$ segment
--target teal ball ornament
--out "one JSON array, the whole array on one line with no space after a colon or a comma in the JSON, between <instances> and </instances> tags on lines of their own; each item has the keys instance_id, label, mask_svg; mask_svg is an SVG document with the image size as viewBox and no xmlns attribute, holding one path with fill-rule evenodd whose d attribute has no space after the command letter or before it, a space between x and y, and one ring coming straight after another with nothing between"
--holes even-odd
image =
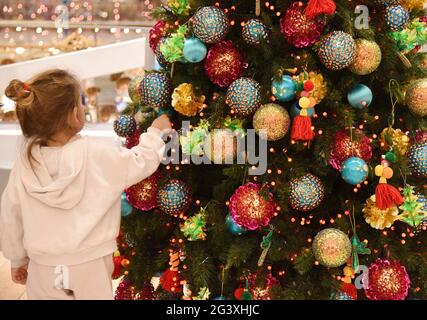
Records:
<instances>
[{"instance_id":1,"label":"teal ball ornament","mask_svg":"<svg viewBox=\"0 0 427 320\"><path fill-rule=\"evenodd\" d=\"M259 107L261 103L261 87L259 83L252 79L243 77L232 82L230 86L227 91L225 100L227 104L237 115L241 115L245 116L253 114Z\"/></svg>"},{"instance_id":2,"label":"teal ball ornament","mask_svg":"<svg viewBox=\"0 0 427 320\"><path fill-rule=\"evenodd\" d=\"M293 79L288 75L283 75L280 81L273 80L272 85L272 93L279 101L286 102L293 100L295 98L296 86L296 85Z\"/></svg>"},{"instance_id":3,"label":"teal ball ornament","mask_svg":"<svg viewBox=\"0 0 427 320\"><path fill-rule=\"evenodd\" d=\"M165 107L169 105L171 101L172 90L172 86L170 78L166 74L155 72L146 74L140 84L142 96L141 101L144 105L150 106L154 108L161 108Z\"/></svg>"},{"instance_id":4,"label":"teal ball ornament","mask_svg":"<svg viewBox=\"0 0 427 320\"><path fill-rule=\"evenodd\" d=\"M268 34L267 32L267 28L261 20L257 19L251 19L245 23L242 29L242 36L244 40L247 44L253 45L257 45L261 43L262 40L267 38Z\"/></svg>"},{"instance_id":5,"label":"teal ball ornament","mask_svg":"<svg viewBox=\"0 0 427 320\"><path fill-rule=\"evenodd\" d=\"M371 89L367 86L363 84L355 84L349 91L347 95L347 99L350 105L355 108L358 109L362 109L367 107L371 104L373 97L373 95Z\"/></svg>"},{"instance_id":6,"label":"teal ball ornament","mask_svg":"<svg viewBox=\"0 0 427 320\"><path fill-rule=\"evenodd\" d=\"M248 230L237 224L233 219L231 215L232 214L228 214L226 218L225 222L227 229L231 234L235 235L239 235L239 236L247 232Z\"/></svg>"},{"instance_id":7,"label":"teal ball ornament","mask_svg":"<svg viewBox=\"0 0 427 320\"><path fill-rule=\"evenodd\" d=\"M207 52L207 48L205 44L197 38L195 37L191 37L193 38L187 38L184 42L183 52L184 58L188 61L192 63L196 63L200 62L204 59L205 59Z\"/></svg>"},{"instance_id":8,"label":"teal ball ornament","mask_svg":"<svg viewBox=\"0 0 427 320\"><path fill-rule=\"evenodd\" d=\"M333 31L324 38L321 42L319 47L318 54L320 60L326 68L333 70L340 70L345 68L352 64L355 58L356 47L355 42L351 35L342 31Z\"/></svg>"},{"instance_id":9,"label":"teal ball ornament","mask_svg":"<svg viewBox=\"0 0 427 320\"><path fill-rule=\"evenodd\" d=\"M229 28L229 22L227 17L225 13L220 9L212 6L202 7L196 12L192 18L192 23L194 35L202 41L208 44L212 44L217 43L225 38L228 32Z\"/></svg>"},{"instance_id":10,"label":"teal ball ornament","mask_svg":"<svg viewBox=\"0 0 427 320\"><path fill-rule=\"evenodd\" d=\"M121 216L125 217L132 213L133 209L133 207L131 206L127 200L126 193L123 192L121 195Z\"/></svg>"},{"instance_id":11,"label":"teal ball ornament","mask_svg":"<svg viewBox=\"0 0 427 320\"><path fill-rule=\"evenodd\" d=\"M351 157L343 162L341 169L341 175L344 180L348 183L352 185L356 185L362 183L366 178L368 174L369 170L368 166L364 160L360 158L356 157Z\"/></svg>"},{"instance_id":12,"label":"teal ball ornament","mask_svg":"<svg viewBox=\"0 0 427 320\"><path fill-rule=\"evenodd\" d=\"M322 202L324 198L324 187L322 181L316 176L310 173L297 178L290 181L289 186L290 191L289 194L289 202L292 208L298 211L306 212L314 209L318 207Z\"/></svg>"},{"instance_id":13,"label":"teal ball ornament","mask_svg":"<svg viewBox=\"0 0 427 320\"><path fill-rule=\"evenodd\" d=\"M409 14L407 10L407 9L400 5L391 5L386 8L385 19L386 24L389 30L392 31L400 31L406 26L409 21Z\"/></svg>"},{"instance_id":14,"label":"teal ball ornament","mask_svg":"<svg viewBox=\"0 0 427 320\"><path fill-rule=\"evenodd\" d=\"M421 142L415 143L411 145L408 151L407 160L408 158L408 164L410 171L413 176L427 178L427 141L425 142Z\"/></svg>"},{"instance_id":15,"label":"teal ball ornament","mask_svg":"<svg viewBox=\"0 0 427 320\"><path fill-rule=\"evenodd\" d=\"M172 179L165 184L158 192L157 196L157 200L159 209L165 213L170 215L177 216L184 214L188 210L191 205L192 199L189 187L182 180Z\"/></svg>"},{"instance_id":16,"label":"teal ball ornament","mask_svg":"<svg viewBox=\"0 0 427 320\"><path fill-rule=\"evenodd\" d=\"M137 124L136 121L134 117L130 115L121 115L118 119L114 121L113 126L115 132L118 136L123 137L129 137L135 132L137 128Z\"/></svg>"}]
</instances>

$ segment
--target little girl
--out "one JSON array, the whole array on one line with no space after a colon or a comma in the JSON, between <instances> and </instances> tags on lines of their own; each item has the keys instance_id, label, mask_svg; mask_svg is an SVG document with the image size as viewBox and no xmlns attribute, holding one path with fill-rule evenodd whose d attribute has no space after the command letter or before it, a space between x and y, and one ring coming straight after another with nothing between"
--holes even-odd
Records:
<instances>
[{"instance_id":1,"label":"little girl","mask_svg":"<svg viewBox=\"0 0 427 320\"><path fill-rule=\"evenodd\" d=\"M72 75L62 70L50 70L38 75L26 83L16 80L11 81L6 90L6 96L15 101L17 114L22 131L28 142L27 149L15 164L2 197L0 219L0 247L5 257L11 260L11 272L13 281L27 286L28 299L113 299L111 276L113 269L112 254L116 249L116 237L119 231L120 219L120 197L123 190L154 173L159 166L165 148L161 133L170 130L171 124L167 116L156 118L147 132L141 135L139 144L131 149L122 149L90 140L77 134L84 127L84 112L81 102L81 93L79 83Z\"/></svg>"}]
</instances>

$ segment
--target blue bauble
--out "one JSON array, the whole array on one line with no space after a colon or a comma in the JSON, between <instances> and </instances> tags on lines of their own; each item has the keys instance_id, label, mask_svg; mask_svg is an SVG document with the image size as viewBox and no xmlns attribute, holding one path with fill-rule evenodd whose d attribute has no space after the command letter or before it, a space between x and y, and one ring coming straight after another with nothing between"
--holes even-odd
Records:
<instances>
[{"instance_id":1,"label":"blue bauble","mask_svg":"<svg viewBox=\"0 0 427 320\"><path fill-rule=\"evenodd\" d=\"M281 80L279 81L274 80L272 84L272 91L273 95L277 98L277 100L284 102L290 101L294 99L296 90L296 85L293 79L288 75L283 75Z\"/></svg>"},{"instance_id":2,"label":"blue bauble","mask_svg":"<svg viewBox=\"0 0 427 320\"><path fill-rule=\"evenodd\" d=\"M210 6L201 8L193 15L192 22L194 35L202 41L208 44L213 44L218 42L224 39L228 32L229 26L229 22L227 17L222 10L216 7Z\"/></svg>"},{"instance_id":3,"label":"blue bauble","mask_svg":"<svg viewBox=\"0 0 427 320\"><path fill-rule=\"evenodd\" d=\"M416 196L418 197L417 202L421 204L422 205L421 210L426 211L427 211L427 196L423 195L424 194L417 193Z\"/></svg>"},{"instance_id":4,"label":"blue bauble","mask_svg":"<svg viewBox=\"0 0 427 320\"><path fill-rule=\"evenodd\" d=\"M132 213L133 209L133 208L129 203L127 200L126 195L127 194L123 193L121 195L121 216L127 216Z\"/></svg>"},{"instance_id":5,"label":"blue bauble","mask_svg":"<svg viewBox=\"0 0 427 320\"><path fill-rule=\"evenodd\" d=\"M136 121L133 116L127 115L121 115L118 119L114 121L113 127L116 134L121 137L128 137L132 135L135 131L137 129L137 125Z\"/></svg>"},{"instance_id":6,"label":"blue bauble","mask_svg":"<svg viewBox=\"0 0 427 320\"><path fill-rule=\"evenodd\" d=\"M171 215L180 215L184 213L188 210L191 205L192 198L189 187L182 181L176 179L172 179L165 184L158 192L157 199L158 203L158 207L164 212Z\"/></svg>"},{"instance_id":7,"label":"blue bauble","mask_svg":"<svg viewBox=\"0 0 427 320\"><path fill-rule=\"evenodd\" d=\"M387 27L392 31L399 31L403 29L407 24L409 20L409 14L407 10L403 6L399 5L391 5L386 8L385 20L386 22Z\"/></svg>"},{"instance_id":8,"label":"blue bauble","mask_svg":"<svg viewBox=\"0 0 427 320\"><path fill-rule=\"evenodd\" d=\"M427 142L421 142L419 143L415 143L411 145L408 151L408 164L412 175L418 177L427 177Z\"/></svg>"},{"instance_id":9,"label":"blue bauble","mask_svg":"<svg viewBox=\"0 0 427 320\"><path fill-rule=\"evenodd\" d=\"M362 108L367 107L371 104L373 97L373 95L371 90L368 86L361 84L355 84L350 90L347 95L347 98L350 105L355 108L360 109L364 109Z\"/></svg>"},{"instance_id":10,"label":"blue bauble","mask_svg":"<svg viewBox=\"0 0 427 320\"><path fill-rule=\"evenodd\" d=\"M347 67L353 63L355 56L355 51L356 47L355 42L351 35L342 31L334 31L329 34L322 40L318 51L318 55L321 61L325 66L327 68L333 70L340 70Z\"/></svg>"},{"instance_id":11,"label":"blue bauble","mask_svg":"<svg viewBox=\"0 0 427 320\"><path fill-rule=\"evenodd\" d=\"M172 86L171 81L167 75L162 73L155 72L153 73L146 74L140 84L142 97L141 98L142 103L148 106L161 108L169 105L171 100L172 90Z\"/></svg>"},{"instance_id":12,"label":"blue bauble","mask_svg":"<svg viewBox=\"0 0 427 320\"><path fill-rule=\"evenodd\" d=\"M219 296L213 299L214 300L229 300L224 296Z\"/></svg>"},{"instance_id":13,"label":"blue bauble","mask_svg":"<svg viewBox=\"0 0 427 320\"><path fill-rule=\"evenodd\" d=\"M243 77L232 82L226 93L226 102L234 112L238 115L249 115L254 113L259 107L261 103L261 87L259 83L252 79Z\"/></svg>"},{"instance_id":14,"label":"blue bauble","mask_svg":"<svg viewBox=\"0 0 427 320\"><path fill-rule=\"evenodd\" d=\"M289 184L289 202L292 208L298 211L302 211L304 212L312 210L318 207L322 202L324 198L324 187L322 181L316 176L310 173L298 178L291 180Z\"/></svg>"},{"instance_id":15,"label":"blue bauble","mask_svg":"<svg viewBox=\"0 0 427 320\"><path fill-rule=\"evenodd\" d=\"M192 63L197 63L203 60L206 56L207 52L207 48L205 44L197 38L195 37L191 37L193 38L187 38L184 43L183 52L184 58L188 61Z\"/></svg>"},{"instance_id":16,"label":"blue bauble","mask_svg":"<svg viewBox=\"0 0 427 320\"><path fill-rule=\"evenodd\" d=\"M299 105L298 101L295 101L292 105L290 110L290 114L293 119L295 116L299 116L301 113L302 109ZM315 111L314 108L310 108L306 109L308 118L309 117L312 117Z\"/></svg>"},{"instance_id":17,"label":"blue bauble","mask_svg":"<svg viewBox=\"0 0 427 320\"><path fill-rule=\"evenodd\" d=\"M341 175L344 180L349 184L356 185L362 183L366 178L368 174L369 170L368 166L364 160L360 158L356 157L351 157L343 162L341 170Z\"/></svg>"},{"instance_id":18,"label":"blue bauble","mask_svg":"<svg viewBox=\"0 0 427 320\"><path fill-rule=\"evenodd\" d=\"M242 227L236 223L235 222L230 214L228 214L226 218L225 224L226 224L228 231L234 235L241 235L247 232L248 230Z\"/></svg>"},{"instance_id":19,"label":"blue bauble","mask_svg":"<svg viewBox=\"0 0 427 320\"><path fill-rule=\"evenodd\" d=\"M263 39L267 38L267 29L263 22L261 20L257 19L251 19L244 24L242 31L242 36L245 42L249 44L254 45L260 44Z\"/></svg>"}]
</instances>

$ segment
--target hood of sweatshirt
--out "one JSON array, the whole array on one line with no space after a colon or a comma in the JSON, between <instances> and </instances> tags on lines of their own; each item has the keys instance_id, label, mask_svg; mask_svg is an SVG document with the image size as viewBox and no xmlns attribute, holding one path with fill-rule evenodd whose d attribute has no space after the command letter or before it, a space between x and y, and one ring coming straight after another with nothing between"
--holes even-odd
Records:
<instances>
[{"instance_id":1,"label":"hood of sweatshirt","mask_svg":"<svg viewBox=\"0 0 427 320\"><path fill-rule=\"evenodd\" d=\"M77 135L70 140L67 144L61 147L42 147L38 145L33 147L33 154L34 158L32 167L25 154L22 156L21 179L24 186L29 195L34 198L51 207L63 209L71 209L77 205L83 197L86 174L87 152L87 139Z\"/></svg>"}]
</instances>

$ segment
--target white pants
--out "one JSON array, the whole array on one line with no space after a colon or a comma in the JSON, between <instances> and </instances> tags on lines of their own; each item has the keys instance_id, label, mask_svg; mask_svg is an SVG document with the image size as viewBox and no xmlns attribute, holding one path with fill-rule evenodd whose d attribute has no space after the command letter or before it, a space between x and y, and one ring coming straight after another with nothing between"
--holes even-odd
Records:
<instances>
[{"instance_id":1,"label":"white pants","mask_svg":"<svg viewBox=\"0 0 427 320\"><path fill-rule=\"evenodd\" d=\"M81 264L69 266L48 266L40 265L31 260L28 267L28 276L26 286L28 300L113 300L112 277L114 266L111 254L104 257Z\"/></svg>"}]
</instances>

